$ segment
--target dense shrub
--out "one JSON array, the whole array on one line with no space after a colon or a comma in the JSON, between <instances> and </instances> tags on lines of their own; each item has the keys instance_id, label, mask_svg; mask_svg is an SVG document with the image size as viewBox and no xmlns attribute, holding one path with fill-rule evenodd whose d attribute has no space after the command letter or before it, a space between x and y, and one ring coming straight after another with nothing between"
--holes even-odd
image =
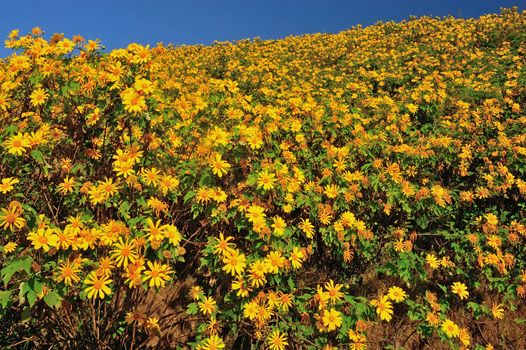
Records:
<instances>
[{"instance_id":1,"label":"dense shrub","mask_svg":"<svg viewBox=\"0 0 526 350\"><path fill-rule=\"evenodd\" d=\"M319 34L268 41L256 39L208 46L147 47L136 44L104 54L99 42L55 34L47 41L38 27L25 37L13 30L5 44L16 51L0 63L0 245L0 307L2 347L141 348L148 346L211 349L250 347L328 349L338 346L352 349L418 347L438 339L448 348L490 347L480 324L518 323L514 331L524 332L520 309L526 294L525 208L526 116L526 14L513 9L475 19L423 18L351 29L335 35ZM505 347L517 340L496 337L493 345Z\"/></svg>"}]
</instances>

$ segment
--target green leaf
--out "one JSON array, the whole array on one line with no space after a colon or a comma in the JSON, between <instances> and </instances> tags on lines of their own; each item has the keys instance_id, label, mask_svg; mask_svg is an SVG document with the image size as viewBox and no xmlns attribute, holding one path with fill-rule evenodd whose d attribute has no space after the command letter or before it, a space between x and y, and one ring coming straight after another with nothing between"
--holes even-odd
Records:
<instances>
[{"instance_id":1,"label":"green leaf","mask_svg":"<svg viewBox=\"0 0 526 350\"><path fill-rule=\"evenodd\" d=\"M5 128L5 132L10 135L16 133L14 132L18 131L18 126L16 124L12 124L10 125Z\"/></svg>"},{"instance_id":2,"label":"green leaf","mask_svg":"<svg viewBox=\"0 0 526 350\"><path fill-rule=\"evenodd\" d=\"M0 305L2 308L6 308L9 303L10 303L11 291L7 290L8 291L0 291Z\"/></svg>"},{"instance_id":3,"label":"green leaf","mask_svg":"<svg viewBox=\"0 0 526 350\"><path fill-rule=\"evenodd\" d=\"M366 315L368 308L368 306L364 303L356 303L355 306L356 314L359 318L363 318L364 315Z\"/></svg>"},{"instance_id":4,"label":"green leaf","mask_svg":"<svg viewBox=\"0 0 526 350\"><path fill-rule=\"evenodd\" d=\"M31 307L26 306L21 313L21 321L24 322L28 321L30 319L31 315Z\"/></svg>"},{"instance_id":5,"label":"green leaf","mask_svg":"<svg viewBox=\"0 0 526 350\"><path fill-rule=\"evenodd\" d=\"M205 171L201 176L200 180L199 181L199 186L208 186L206 187L213 185L213 174L210 172Z\"/></svg>"},{"instance_id":6,"label":"green leaf","mask_svg":"<svg viewBox=\"0 0 526 350\"><path fill-rule=\"evenodd\" d=\"M29 274L33 260L31 256L25 256L20 258L20 267L25 270L25 272Z\"/></svg>"},{"instance_id":7,"label":"green leaf","mask_svg":"<svg viewBox=\"0 0 526 350\"><path fill-rule=\"evenodd\" d=\"M294 290L295 290L295 285L294 280L290 277L287 282L288 282L288 285L291 291Z\"/></svg>"},{"instance_id":8,"label":"green leaf","mask_svg":"<svg viewBox=\"0 0 526 350\"><path fill-rule=\"evenodd\" d=\"M19 297L20 303L24 303L26 293L30 291L31 289L26 281L22 281L19 286Z\"/></svg>"},{"instance_id":9,"label":"green leaf","mask_svg":"<svg viewBox=\"0 0 526 350\"><path fill-rule=\"evenodd\" d=\"M62 298L61 298L59 294L53 291L49 291L44 297L44 300L47 305L52 308L54 308L60 306Z\"/></svg>"},{"instance_id":10,"label":"green leaf","mask_svg":"<svg viewBox=\"0 0 526 350\"><path fill-rule=\"evenodd\" d=\"M246 182L249 186L253 186L256 185L258 178L258 174L250 174L247 178Z\"/></svg>"},{"instance_id":11,"label":"green leaf","mask_svg":"<svg viewBox=\"0 0 526 350\"><path fill-rule=\"evenodd\" d=\"M475 312L480 310L480 306L476 303L472 302L468 302L467 304L467 308L471 309L474 313Z\"/></svg>"},{"instance_id":12,"label":"green leaf","mask_svg":"<svg viewBox=\"0 0 526 350\"><path fill-rule=\"evenodd\" d=\"M32 261L32 257L28 256L24 256L19 258L12 261L0 271L0 275L3 279L4 285L7 285L11 279L12 276L18 271L22 269L29 273L30 271Z\"/></svg>"},{"instance_id":13,"label":"green leaf","mask_svg":"<svg viewBox=\"0 0 526 350\"><path fill-rule=\"evenodd\" d=\"M198 313L198 307L196 303L190 303L187 308L187 314L192 315L194 315Z\"/></svg>"},{"instance_id":14,"label":"green leaf","mask_svg":"<svg viewBox=\"0 0 526 350\"><path fill-rule=\"evenodd\" d=\"M38 163L43 164L44 162L44 157L43 153L39 150L37 150L35 149L30 152L31 157L37 161Z\"/></svg>"},{"instance_id":15,"label":"green leaf","mask_svg":"<svg viewBox=\"0 0 526 350\"><path fill-rule=\"evenodd\" d=\"M42 292L43 286L39 281L37 281L35 277L33 277L28 281L28 285L31 289L33 291L37 294L39 294Z\"/></svg>"},{"instance_id":16,"label":"green leaf","mask_svg":"<svg viewBox=\"0 0 526 350\"><path fill-rule=\"evenodd\" d=\"M127 201L123 201L119 207L119 212L120 216L126 219L129 218L129 211L131 207L131 206Z\"/></svg>"},{"instance_id":17,"label":"green leaf","mask_svg":"<svg viewBox=\"0 0 526 350\"><path fill-rule=\"evenodd\" d=\"M31 75L29 79L33 86L34 85L39 85L41 82L43 78L44 77L40 74L33 74L35 75Z\"/></svg>"},{"instance_id":18,"label":"green leaf","mask_svg":"<svg viewBox=\"0 0 526 350\"><path fill-rule=\"evenodd\" d=\"M33 291L31 289L26 295L26 297L30 306L32 307L35 303L37 298L37 294Z\"/></svg>"},{"instance_id":19,"label":"green leaf","mask_svg":"<svg viewBox=\"0 0 526 350\"><path fill-rule=\"evenodd\" d=\"M185 204L194 197L196 193L192 191L188 191L185 195L183 199L183 200Z\"/></svg>"},{"instance_id":20,"label":"green leaf","mask_svg":"<svg viewBox=\"0 0 526 350\"><path fill-rule=\"evenodd\" d=\"M128 219L127 222L131 227L135 227L136 225L142 221L143 221L144 217L140 216L138 217L136 217Z\"/></svg>"}]
</instances>

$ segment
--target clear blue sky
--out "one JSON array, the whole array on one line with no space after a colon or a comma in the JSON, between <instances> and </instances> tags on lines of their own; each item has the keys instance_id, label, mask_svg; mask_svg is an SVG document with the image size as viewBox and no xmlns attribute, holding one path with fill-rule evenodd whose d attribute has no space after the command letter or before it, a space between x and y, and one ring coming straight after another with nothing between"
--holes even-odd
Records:
<instances>
[{"instance_id":1,"label":"clear blue sky","mask_svg":"<svg viewBox=\"0 0 526 350\"><path fill-rule=\"evenodd\" d=\"M104 0L2 0L0 16L0 57L4 57L12 52L3 48L3 42L11 29L20 29L24 35L34 26L40 26L46 33L47 38L54 33L64 33L68 38L78 33L88 39L100 38L107 49L123 47L132 42L154 45L158 42L181 44L209 44L215 41L230 41L248 38L272 39L295 35L320 32L335 33L359 24L366 26L381 20L401 21L412 15L446 16L450 14L457 17L478 17L482 14L499 12L500 7L519 6L520 10L525 10L526 0L401 0L397 1L389 0L376 1L370 0L330 0L320 1L256 0L233 1L225 0L208 1L196 0Z\"/></svg>"}]
</instances>

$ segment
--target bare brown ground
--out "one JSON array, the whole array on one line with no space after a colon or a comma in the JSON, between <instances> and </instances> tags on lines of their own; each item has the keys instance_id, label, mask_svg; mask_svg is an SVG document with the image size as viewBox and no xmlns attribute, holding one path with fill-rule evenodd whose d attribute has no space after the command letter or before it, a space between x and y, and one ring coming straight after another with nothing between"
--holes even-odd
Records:
<instances>
[{"instance_id":1,"label":"bare brown ground","mask_svg":"<svg viewBox=\"0 0 526 350\"><path fill-rule=\"evenodd\" d=\"M522 319L526 318L526 303L521 302L518 306L516 311L507 311L503 320L494 320L487 317L478 320L474 322L471 316L466 311L452 312L449 314L451 319L461 327L468 328L471 335L471 348L476 344L486 346L489 344L493 345L495 350L505 349L518 350L522 350L526 349L526 325L516 323L514 320L518 318ZM376 323L368 330L367 339L372 342L367 347L368 350L375 350L384 349L388 346L392 346L396 349L400 348L408 350L410 349L419 350L448 350L452 348L447 344L441 341L435 333L430 337L424 338L419 335L413 325L405 323L398 323L394 320L389 323L384 322L380 323Z\"/></svg>"},{"instance_id":2,"label":"bare brown ground","mask_svg":"<svg viewBox=\"0 0 526 350\"><path fill-rule=\"evenodd\" d=\"M188 298L190 288L195 281L189 277L157 292L148 293L145 304L138 310L148 316L158 317L161 330L159 334L151 334L143 346L150 349L163 349L190 348L187 344L192 338L200 317L186 314L186 305L191 302ZM526 349L526 325L516 323L514 319L526 319L526 302L520 299L516 311L506 311L504 320L495 320L488 317L473 321L472 316L465 309L449 312L449 317L461 327L465 327L469 330L471 337L471 345L477 344L485 346L491 344L497 350L503 349L520 350ZM390 322L376 322L371 324L367 332L368 350L377 350L389 347L396 349L435 350L447 350L451 347L446 343L441 342L436 333L424 339L416 330L416 323L411 324L406 317L395 318ZM249 344L245 341L242 346L235 342L235 334L225 339L228 349L250 349ZM385 290L385 284L373 279L366 282L364 286L367 290ZM301 345L293 347L301 350Z\"/></svg>"}]
</instances>

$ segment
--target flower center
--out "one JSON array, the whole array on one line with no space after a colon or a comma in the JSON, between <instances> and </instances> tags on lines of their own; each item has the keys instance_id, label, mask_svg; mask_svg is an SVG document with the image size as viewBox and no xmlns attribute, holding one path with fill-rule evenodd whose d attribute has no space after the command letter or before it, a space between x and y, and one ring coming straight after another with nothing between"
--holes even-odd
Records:
<instances>
[{"instance_id":1,"label":"flower center","mask_svg":"<svg viewBox=\"0 0 526 350\"><path fill-rule=\"evenodd\" d=\"M8 213L5 218L6 222L10 224L14 224L16 220L19 217L14 213Z\"/></svg>"},{"instance_id":2,"label":"flower center","mask_svg":"<svg viewBox=\"0 0 526 350\"><path fill-rule=\"evenodd\" d=\"M130 249L128 248L123 248L121 252L121 255L124 257L128 257L130 254Z\"/></svg>"}]
</instances>

